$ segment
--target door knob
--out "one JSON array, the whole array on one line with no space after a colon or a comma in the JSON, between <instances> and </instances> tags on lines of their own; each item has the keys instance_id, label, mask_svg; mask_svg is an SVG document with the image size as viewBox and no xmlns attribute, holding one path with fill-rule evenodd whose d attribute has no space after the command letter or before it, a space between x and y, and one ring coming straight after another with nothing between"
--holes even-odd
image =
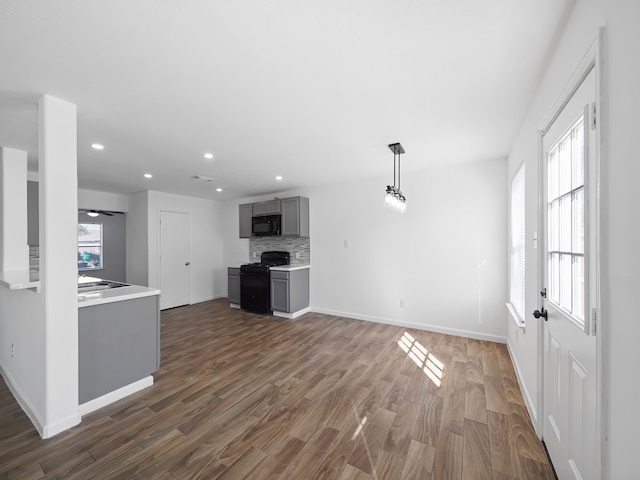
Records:
<instances>
[{"instance_id":1,"label":"door knob","mask_svg":"<svg viewBox=\"0 0 640 480\"><path fill-rule=\"evenodd\" d=\"M537 319L541 317L543 317L546 322L548 319L548 312L542 306L541 310L536 310L533 312L533 316Z\"/></svg>"}]
</instances>

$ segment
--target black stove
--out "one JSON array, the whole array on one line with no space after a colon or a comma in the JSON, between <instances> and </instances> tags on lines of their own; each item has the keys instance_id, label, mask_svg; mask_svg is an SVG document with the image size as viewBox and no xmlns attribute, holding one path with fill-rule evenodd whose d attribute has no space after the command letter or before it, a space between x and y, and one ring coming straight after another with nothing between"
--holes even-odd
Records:
<instances>
[{"instance_id":1,"label":"black stove","mask_svg":"<svg viewBox=\"0 0 640 480\"><path fill-rule=\"evenodd\" d=\"M240 272L261 273L269 272L269 268L274 266L289 265L290 256L289 252L279 251L266 251L261 254L261 261L247 264L241 265Z\"/></svg>"},{"instance_id":2,"label":"black stove","mask_svg":"<svg viewBox=\"0 0 640 480\"><path fill-rule=\"evenodd\" d=\"M241 308L247 310L262 313L271 313L270 271L270 267L285 265L289 264L290 256L289 252L279 251L267 251L262 253L260 262L241 265L240 269L241 289Z\"/></svg>"}]
</instances>

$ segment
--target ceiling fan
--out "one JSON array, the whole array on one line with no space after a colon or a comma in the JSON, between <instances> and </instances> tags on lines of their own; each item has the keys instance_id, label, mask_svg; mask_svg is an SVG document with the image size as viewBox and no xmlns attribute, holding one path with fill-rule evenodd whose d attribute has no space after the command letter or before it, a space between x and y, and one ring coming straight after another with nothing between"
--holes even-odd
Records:
<instances>
[{"instance_id":1,"label":"ceiling fan","mask_svg":"<svg viewBox=\"0 0 640 480\"><path fill-rule=\"evenodd\" d=\"M98 210L90 209L92 210L84 209L79 209L79 213L85 213L89 216L92 217L96 217L100 215L112 216L115 214L122 214L122 212L109 211L105 210Z\"/></svg>"}]
</instances>

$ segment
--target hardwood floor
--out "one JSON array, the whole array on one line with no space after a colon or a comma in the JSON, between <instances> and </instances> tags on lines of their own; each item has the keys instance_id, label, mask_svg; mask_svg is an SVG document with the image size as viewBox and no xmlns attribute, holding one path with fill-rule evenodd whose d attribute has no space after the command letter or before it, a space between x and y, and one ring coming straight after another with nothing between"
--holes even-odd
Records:
<instances>
[{"instance_id":1,"label":"hardwood floor","mask_svg":"<svg viewBox=\"0 0 640 480\"><path fill-rule=\"evenodd\" d=\"M80 425L49 440L41 440L3 382L0 382L0 479L306 479L425 479L554 479L553 472L532 428L505 345L318 314L308 314L294 321L250 314L229 308L223 299L162 312L162 365L153 386L85 417Z\"/></svg>"}]
</instances>

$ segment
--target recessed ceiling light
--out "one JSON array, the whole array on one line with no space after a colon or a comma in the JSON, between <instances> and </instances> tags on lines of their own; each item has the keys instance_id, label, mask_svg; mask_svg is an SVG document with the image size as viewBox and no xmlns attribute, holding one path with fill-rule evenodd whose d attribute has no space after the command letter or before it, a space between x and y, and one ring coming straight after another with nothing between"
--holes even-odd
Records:
<instances>
[{"instance_id":1,"label":"recessed ceiling light","mask_svg":"<svg viewBox=\"0 0 640 480\"><path fill-rule=\"evenodd\" d=\"M275 177L275 179L279 181L283 179L283 177L278 175L278 176Z\"/></svg>"},{"instance_id":2,"label":"recessed ceiling light","mask_svg":"<svg viewBox=\"0 0 640 480\"><path fill-rule=\"evenodd\" d=\"M104 146L100 144L94 143L90 146L93 148L97 150L103 150L104 148Z\"/></svg>"},{"instance_id":3,"label":"recessed ceiling light","mask_svg":"<svg viewBox=\"0 0 640 480\"><path fill-rule=\"evenodd\" d=\"M216 188L217 193L218 192L222 192L222 188Z\"/></svg>"},{"instance_id":4,"label":"recessed ceiling light","mask_svg":"<svg viewBox=\"0 0 640 480\"><path fill-rule=\"evenodd\" d=\"M149 173L145 173L144 176L145 178L149 178L148 179L153 177L153 175Z\"/></svg>"},{"instance_id":5,"label":"recessed ceiling light","mask_svg":"<svg viewBox=\"0 0 640 480\"><path fill-rule=\"evenodd\" d=\"M211 153L205 153L204 156L205 159L213 159L214 157L215 156Z\"/></svg>"}]
</instances>

